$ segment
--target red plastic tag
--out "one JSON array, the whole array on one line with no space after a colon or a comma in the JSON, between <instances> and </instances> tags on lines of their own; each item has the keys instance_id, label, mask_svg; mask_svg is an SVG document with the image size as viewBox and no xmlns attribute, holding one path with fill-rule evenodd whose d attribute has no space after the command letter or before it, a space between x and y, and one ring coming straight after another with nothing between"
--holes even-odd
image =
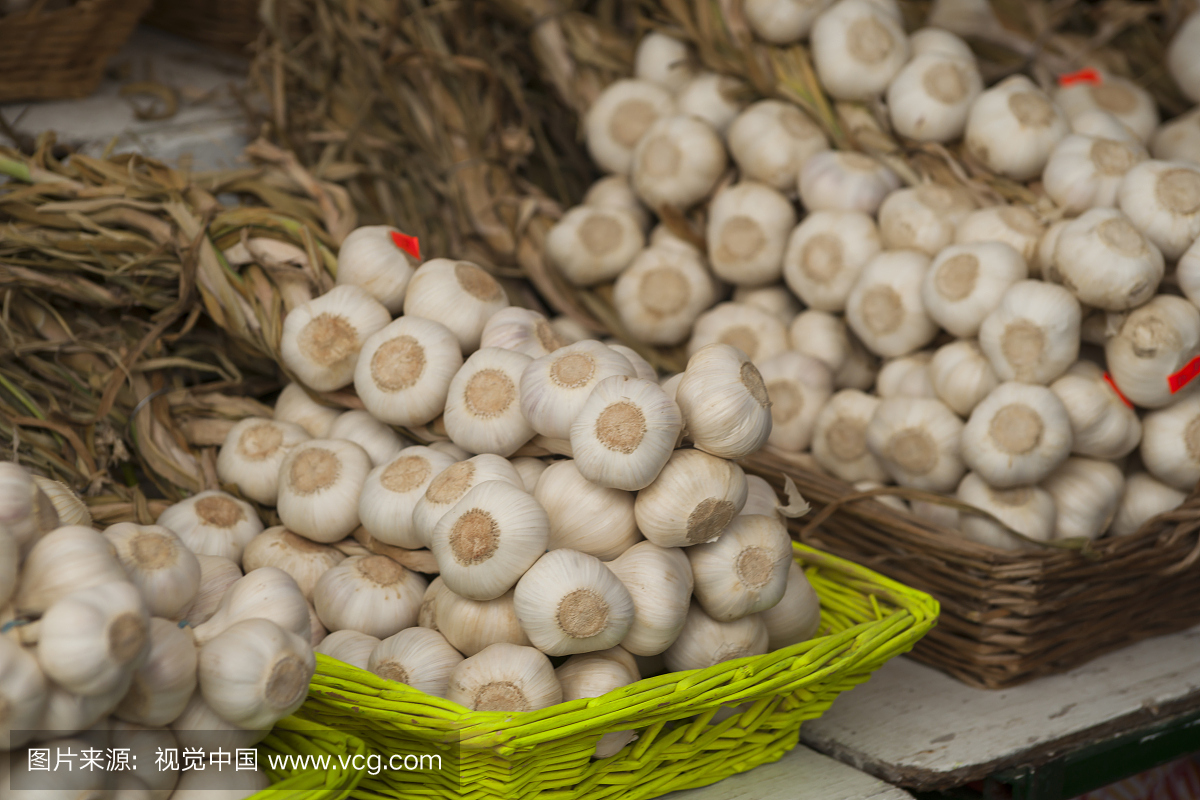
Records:
<instances>
[{"instance_id":1,"label":"red plastic tag","mask_svg":"<svg viewBox=\"0 0 1200 800\"><path fill-rule=\"evenodd\" d=\"M415 259L420 260L420 247L418 237L406 235L398 231L393 231L390 235L395 246L410 255Z\"/></svg>"},{"instance_id":2,"label":"red plastic tag","mask_svg":"<svg viewBox=\"0 0 1200 800\"><path fill-rule=\"evenodd\" d=\"M1103 375L1103 379L1124 403L1130 408L1134 408L1134 404L1127 399L1118 387L1109 373L1105 372Z\"/></svg>"},{"instance_id":3,"label":"red plastic tag","mask_svg":"<svg viewBox=\"0 0 1200 800\"><path fill-rule=\"evenodd\" d=\"M1065 87L1083 83L1086 84L1097 85L1102 82L1102 77L1098 70L1094 68L1085 68L1074 72L1061 74L1058 78L1059 85Z\"/></svg>"},{"instance_id":4,"label":"red plastic tag","mask_svg":"<svg viewBox=\"0 0 1200 800\"><path fill-rule=\"evenodd\" d=\"M1200 356L1196 356L1182 368L1174 374L1168 376L1168 384L1172 394L1177 393L1192 380L1200 374Z\"/></svg>"}]
</instances>

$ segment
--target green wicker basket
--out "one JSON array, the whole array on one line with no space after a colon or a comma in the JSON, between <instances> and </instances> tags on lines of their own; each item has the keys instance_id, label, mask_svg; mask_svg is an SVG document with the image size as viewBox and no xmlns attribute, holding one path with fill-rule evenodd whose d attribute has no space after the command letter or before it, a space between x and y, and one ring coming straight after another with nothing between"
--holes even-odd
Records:
<instances>
[{"instance_id":1,"label":"green wicker basket","mask_svg":"<svg viewBox=\"0 0 1200 800\"><path fill-rule=\"evenodd\" d=\"M248 800L341 800L348 797L364 776L364 771L350 767L354 755L364 755L368 752L365 743L357 737L293 715L278 722L270 734L259 746L261 756L267 756L266 771L272 782L270 787L251 796ZM287 769L271 768L269 760L270 756L330 757L326 766L298 769L293 766Z\"/></svg>"},{"instance_id":2,"label":"green wicker basket","mask_svg":"<svg viewBox=\"0 0 1200 800\"><path fill-rule=\"evenodd\" d=\"M582 699L528 713L474 712L321 655L301 716L353 733L383 757L419 746L443 755L442 770L383 772L363 779L354 796L376 798L538 798L542 800L655 797L671 791L703 786L782 757L797 741L801 722L820 716L840 693L864 681L885 661L908 650L935 623L939 605L931 597L844 560L796 543L794 553L821 599L822 620L819 637L766 655L739 659L704 669L649 678L594 699ZM637 738L614 756L599 761L590 756L603 734L636 729Z\"/></svg>"}]
</instances>

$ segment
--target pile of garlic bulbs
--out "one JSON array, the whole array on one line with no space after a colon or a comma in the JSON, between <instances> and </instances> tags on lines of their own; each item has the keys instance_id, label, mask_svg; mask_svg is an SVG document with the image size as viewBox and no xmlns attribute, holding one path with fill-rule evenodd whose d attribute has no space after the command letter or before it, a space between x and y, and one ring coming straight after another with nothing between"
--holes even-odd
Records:
<instances>
[{"instance_id":1,"label":"pile of garlic bulbs","mask_svg":"<svg viewBox=\"0 0 1200 800\"><path fill-rule=\"evenodd\" d=\"M897 509L957 530L975 541L1007 549L1036 547L1008 529L1034 540L1131 534L1149 518L1179 505L1200 479L1200 382L1186 380L1200 341L1200 108L1162 125L1150 94L1129 80L1093 69L1046 90L1020 74L985 88L975 57L962 38L932 26L906 34L895 0L747 0L745 17L759 38L779 44L807 41L820 84L852 126L890 131L901 143L948 145L1000 177L1028 184L1034 205L1009 204L979 183L905 185L882 158L832 149L821 129L799 107L776 99L746 103L747 87L730 77L702 71L686 43L652 32L637 47L634 78L618 80L600 94L583 121L587 145L596 165L607 173L549 234L546 254L565 278L581 288L612 282L613 308L631 334L654 346L685 346L690 355L715 342L737 347L759 368L773 407L768 449L866 490L892 484L950 494L1003 522L930 503L880 498ZM1185 23L1171 47L1170 68L1184 94L1200 102L1200 13Z\"/></svg>"}]
</instances>

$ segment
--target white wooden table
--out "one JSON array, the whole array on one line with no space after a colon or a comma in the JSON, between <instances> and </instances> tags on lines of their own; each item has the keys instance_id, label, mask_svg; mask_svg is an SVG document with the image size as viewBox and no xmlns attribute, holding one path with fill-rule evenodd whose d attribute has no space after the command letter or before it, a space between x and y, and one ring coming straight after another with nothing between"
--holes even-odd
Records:
<instances>
[{"instance_id":1,"label":"white wooden table","mask_svg":"<svg viewBox=\"0 0 1200 800\"><path fill-rule=\"evenodd\" d=\"M889 661L865 684L839 697L824 717L805 723L800 732L803 743L892 783L922 791L952 788L999 772L1053 761L1066 753L1181 718L1200 708L1200 631L1199 627L1181 633L1151 639L1098 659L1067 674L1044 678L1011 689L995 691L973 689L933 669L904 657Z\"/></svg>"}]
</instances>

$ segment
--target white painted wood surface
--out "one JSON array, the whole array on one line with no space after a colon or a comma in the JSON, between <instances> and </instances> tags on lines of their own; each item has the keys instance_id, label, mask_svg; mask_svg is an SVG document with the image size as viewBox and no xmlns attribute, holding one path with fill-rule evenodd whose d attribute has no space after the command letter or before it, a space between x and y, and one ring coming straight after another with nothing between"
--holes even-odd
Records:
<instances>
[{"instance_id":1,"label":"white painted wood surface","mask_svg":"<svg viewBox=\"0 0 1200 800\"><path fill-rule=\"evenodd\" d=\"M838 761L800 745L777 762L764 765L703 788L670 793L664 796L667 800L913 800L910 794Z\"/></svg>"},{"instance_id":2,"label":"white painted wood surface","mask_svg":"<svg viewBox=\"0 0 1200 800\"><path fill-rule=\"evenodd\" d=\"M806 744L892 782L922 788L956 785L1002 768L1030 762L1036 753L1047 753L1073 744L1093 730L1098 740L1163 721L1167 714L1150 721L1144 718L1164 706L1200 705L1200 626L1181 633L1147 640L1103 657L1063 675L1046 677L1008 690L994 691L973 689L940 672L904 657L892 660L877 671L870 681L839 697L822 718L803 724L800 738Z\"/></svg>"}]
</instances>

